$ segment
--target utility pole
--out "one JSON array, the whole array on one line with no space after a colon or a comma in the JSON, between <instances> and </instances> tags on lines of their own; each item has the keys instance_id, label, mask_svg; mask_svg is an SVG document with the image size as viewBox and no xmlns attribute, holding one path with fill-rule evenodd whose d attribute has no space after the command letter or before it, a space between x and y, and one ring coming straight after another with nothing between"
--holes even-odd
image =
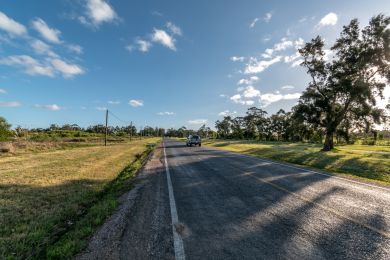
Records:
<instances>
[{"instance_id":1,"label":"utility pole","mask_svg":"<svg viewBox=\"0 0 390 260\"><path fill-rule=\"evenodd\" d=\"M108 126L108 109L106 110L106 114L105 129L105 146L107 146L107 140Z\"/></svg>"},{"instance_id":2,"label":"utility pole","mask_svg":"<svg viewBox=\"0 0 390 260\"><path fill-rule=\"evenodd\" d=\"M131 120L130 129L130 141L132 141L132 130L133 130L132 126L132 122Z\"/></svg>"}]
</instances>

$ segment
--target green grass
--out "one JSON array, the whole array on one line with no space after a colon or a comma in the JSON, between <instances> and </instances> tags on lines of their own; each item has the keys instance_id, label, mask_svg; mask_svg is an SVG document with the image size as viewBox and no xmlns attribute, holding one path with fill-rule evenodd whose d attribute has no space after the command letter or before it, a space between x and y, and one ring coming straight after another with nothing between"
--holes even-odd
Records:
<instances>
[{"instance_id":1,"label":"green grass","mask_svg":"<svg viewBox=\"0 0 390 260\"><path fill-rule=\"evenodd\" d=\"M131 180L146 155L146 143L157 142L159 138L139 140L126 144L111 145L106 147L100 146L85 147L37 153L29 153L16 156L0 157L0 204L0 259L51 258L68 258L86 245L86 239L118 205L117 198L121 192L131 187Z\"/></svg>"},{"instance_id":2,"label":"green grass","mask_svg":"<svg viewBox=\"0 0 390 260\"><path fill-rule=\"evenodd\" d=\"M358 145L352 145L340 146L330 152L320 152L321 145L317 144L295 143L271 142L243 141L209 140L202 143L208 146L249 155L287 162L311 167L332 172L345 174L390 184L390 152L389 147Z\"/></svg>"}]
</instances>

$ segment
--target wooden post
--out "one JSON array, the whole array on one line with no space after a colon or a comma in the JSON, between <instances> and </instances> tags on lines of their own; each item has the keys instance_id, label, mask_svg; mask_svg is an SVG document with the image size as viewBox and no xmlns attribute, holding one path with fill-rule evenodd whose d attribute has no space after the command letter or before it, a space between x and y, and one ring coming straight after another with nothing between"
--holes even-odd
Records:
<instances>
[{"instance_id":1,"label":"wooden post","mask_svg":"<svg viewBox=\"0 0 390 260\"><path fill-rule=\"evenodd\" d=\"M106 111L106 115L105 130L105 146L107 146L107 141L108 127L108 108Z\"/></svg>"},{"instance_id":2,"label":"wooden post","mask_svg":"<svg viewBox=\"0 0 390 260\"><path fill-rule=\"evenodd\" d=\"M131 120L130 129L130 141L132 141L132 122Z\"/></svg>"}]
</instances>

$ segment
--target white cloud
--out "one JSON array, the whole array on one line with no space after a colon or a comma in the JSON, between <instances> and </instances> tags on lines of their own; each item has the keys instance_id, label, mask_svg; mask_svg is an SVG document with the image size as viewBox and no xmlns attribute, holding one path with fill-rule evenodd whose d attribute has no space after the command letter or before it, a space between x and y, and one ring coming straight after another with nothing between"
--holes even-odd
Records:
<instances>
[{"instance_id":1,"label":"white cloud","mask_svg":"<svg viewBox=\"0 0 390 260\"><path fill-rule=\"evenodd\" d=\"M3 89L0 89L0 94L7 94L7 91Z\"/></svg>"},{"instance_id":2,"label":"white cloud","mask_svg":"<svg viewBox=\"0 0 390 260\"><path fill-rule=\"evenodd\" d=\"M56 104L50 104L46 105L36 104L35 106L36 108L40 108L49 110L54 111L58 111L62 109L64 109Z\"/></svg>"},{"instance_id":3,"label":"white cloud","mask_svg":"<svg viewBox=\"0 0 390 260\"><path fill-rule=\"evenodd\" d=\"M108 101L108 104L113 105L119 105L121 102L117 100L115 101Z\"/></svg>"},{"instance_id":4,"label":"white cloud","mask_svg":"<svg viewBox=\"0 0 390 260\"><path fill-rule=\"evenodd\" d=\"M272 55L274 51L275 50L271 48L267 48L263 54L260 55L264 58L272 58Z\"/></svg>"},{"instance_id":5,"label":"white cloud","mask_svg":"<svg viewBox=\"0 0 390 260\"><path fill-rule=\"evenodd\" d=\"M298 40L289 40L286 38L282 38L281 41L275 44L274 44L272 48L267 48L261 56L264 58L272 58L272 55L278 52L284 51L290 48L295 47L295 49L299 49L300 48L304 45L304 40L301 38L296 39Z\"/></svg>"},{"instance_id":6,"label":"white cloud","mask_svg":"<svg viewBox=\"0 0 390 260\"><path fill-rule=\"evenodd\" d=\"M303 23L308 20L307 19L306 17L302 17L298 22L301 23Z\"/></svg>"},{"instance_id":7,"label":"white cloud","mask_svg":"<svg viewBox=\"0 0 390 260\"><path fill-rule=\"evenodd\" d=\"M264 22L269 23L272 17L273 16L271 12L267 12L269 13L266 13L262 19ZM256 17L258 18L254 18L250 24L249 26L250 28L254 28L257 23L260 19L261 18Z\"/></svg>"},{"instance_id":8,"label":"white cloud","mask_svg":"<svg viewBox=\"0 0 390 260\"><path fill-rule=\"evenodd\" d=\"M293 47L293 42L290 40L285 39L287 38L282 38L281 42L275 44L273 48L274 51L279 51L286 50L288 48Z\"/></svg>"},{"instance_id":9,"label":"white cloud","mask_svg":"<svg viewBox=\"0 0 390 260\"><path fill-rule=\"evenodd\" d=\"M221 112L217 115L221 116L226 117L224 116L229 116L233 115L237 113L236 111L234 111L226 110Z\"/></svg>"},{"instance_id":10,"label":"white cloud","mask_svg":"<svg viewBox=\"0 0 390 260\"><path fill-rule=\"evenodd\" d=\"M242 104L245 105L250 105L248 106L254 105L255 102L252 100L245 100L247 101L243 101Z\"/></svg>"},{"instance_id":11,"label":"white cloud","mask_svg":"<svg viewBox=\"0 0 390 260\"><path fill-rule=\"evenodd\" d=\"M131 105L133 107L139 107L144 105L144 102L141 100L135 100L133 99L129 101L129 105Z\"/></svg>"},{"instance_id":12,"label":"white cloud","mask_svg":"<svg viewBox=\"0 0 390 260\"><path fill-rule=\"evenodd\" d=\"M164 116L168 116L175 115L175 113L174 112L170 112L166 111L167 112L158 112L157 115Z\"/></svg>"},{"instance_id":13,"label":"white cloud","mask_svg":"<svg viewBox=\"0 0 390 260\"><path fill-rule=\"evenodd\" d=\"M63 77L68 78L70 78L76 75L84 74L84 71L79 65L75 64L70 64L60 59L52 59L51 62L52 66L56 69L55 70L61 73Z\"/></svg>"},{"instance_id":14,"label":"white cloud","mask_svg":"<svg viewBox=\"0 0 390 260\"><path fill-rule=\"evenodd\" d=\"M274 93L267 93L263 94L257 89L252 86L245 87L241 87L237 90L240 92L230 97L230 100L237 104L248 105L252 105L256 102L252 100L257 98L264 108L265 107L275 102L283 100L288 100L299 99L302 93L281 94L278 90ZM281 89L292 89L295 87L288 85L281 87Z\"/></svg>"},{"instance_id":15,"label":"white cloud","mask_svg":"<svg viewBox=\"0 0 390 260\"><path fill-rule=\"evenodd\" d=\"M125 46L125 49L130 52L132 52L135 48L136 47L131 44L127 44L129 45Z\"/></svg>"},{"instance_id":16,"label":"white cloud","mask_svg":"<svg viewBox=\"0 0 390 260\"><path fill-rule=\"evenodd\" d=\"M233 101L236 102L240 100L241 100L241 95L240 94L236 94L231 97L229 98Z\"/></svg>"},{"instance_id":17,"label":"white cloud","mask_svg":"<svg viewBox=\"0 0 390 260\"><path fill-rule=\"evenodd\" d=\"M296 87L289 85L284 85L286 86L282 86L281 89L293 89Z\"/></svg>"},{"instance_id":18,"label":"white cloud","mask_svg":"<svg viewBox=\"0 0 390 260\"><path fill-rule=\"evenodd\" d=\"M72 52L77 54L81 54L83 53L83 49L80 45L74 44L68 44L67 46L68 50Z\"/></svg>"},{"instance_id":19,"label":"white cloud","mask_svg":"<svg viewBox=\"0 0 390 260\"><path fill-rule=\"evenodd\" d=\"M155 42L159 43L170 49L176 52L175 39L168 34L163 30L158 29L154 29L154 31L152 37L152 41Z\"/></svg>"},{"instance_id":20,"label":"white cloud","mask_svg":"<svg viewBox=\"0 0 390 260\"><path fill-rule=\"evenodd\" d=\"M59 38L59 37L61 33L59 30L52 28L49 27L46 23L46 22L39 18L36 18L32 23L33 28L39 32L43 38L50 42L55 43L61 43L61 41Z\"/></svg>"},{"instance_id":21,"label":"white cloud","mask_svg":"<svg viewBox=\"0 0 390 260\"><path fill-rule=\"evenodd\" d=\"M276 93L277 94L271 93L261 94L260 101L265 105L263 106L267 106L272 103L279 101L283 99L283 95Z\"/></svg>"},{"instance_id":22,"label":"white cloud","mask_svg":"<svg viewBox=\"0 0 390 260\"><path fill-rule=\"evenodd\" d=\"M337 14L330 12L322 18L317 26L319 27L328 26L332 26L337 24L338 18Z\"/></svg>"},{"instance_id":23,"label":"white cloud","mask_svg":"<svg viewBox=\"0 0 390 260\"><path fill-rule=\"evenodd\" d=\"M112 7L104 0L87 0L87 5L86 3L87 11L87 15L90 19L92 24L96 26L98 26L103 23L106 22L110 22L114 21L118 18L116 13ZM84 23L84 24L88 23L85 17L79 17L80 22Z\"/></svg>"},{"instance_id":24,"label":"white cloud","mask_svg":"<svg viewBox=\"0 0 390 260\"><path fill-rule=\"evenodd\" d=\"M131 52L135 49L136 49L142 52L148 52L154 43L158 43L174 51L176 51L176 45L175 47L176 39L172 36L175 35L181 36L182 34L181 28L171 22L167 22L166 26L170 32L170 35L167 31L160 29L158 29L154 28L152 34L148 35L147 40L138 37L133 45L131 44L127 46L126 47L127 50Z\"/></svg>"},{"instance_id":25,"label":"white cloud","mask_svg":"<svg viewBox=\"0 0 390 260\"><path fill-rule=\"evenodd\" d=\"M227 96L224 94L220 94L219 97L224 98Z\"/></svg>"},{"instance_id":26,"label":"white cloud","mask_svg":"<svg viewBox=\"0 0 390 260\"><path fill-rule=\"evenodd\" d=\"M188 124L195 125L200 125L207 124L208 120L206 119L193 119L195 120L190 120L189 119Z\"/></svg>"},{"instance_id":27,"label":"white cloud","mask_svg":"<svg viewBox=\"0 0 390 260\"><path fill-rule=\"evenodd\" d=\"M260 96L260 91L256 89L252 86L247 86L249 87L246 87L242 94L244 96L242 97L248 98L252 98Z\"/></svg>"},{"instance_id":28,"label":"white cloud","mask_svg":"<svg viewBox=\"0 0 390 260\"><path fill-rule=\"evenodd\" d=\"M52 67L44 64L27 55L17 55L13 56L9 56L5 58L0 59L0 64L1 64L18 67L23 69L25 73L29 74L30 75L42 75L51 77L54 76L54 72Z\"/></svg>"},{"instance_id":29,"label":"white cloud","mask_svg":"<svg viewBox=\"0 0 390 260\"><path fill-rule=\"evenodd\" d=\"M7 15L0 11L0 28L10 34L19 36L27 34L27 31L25 27L21 24L17 22L11 18L7 16Z\"/></svg>"},{"instance_id":30,"label":"white cloud","mask_svg":"<svg viewBox=\"0 0 390 260\"><path fill-rule=\"evenodd\" d=\"M298 52L297 52L294 54L289 56L285 56L284 58L284 62L287 63L288 63L292 62L301 57L300 53Z\"/></svg>"},{"instance_id":31,"label":"white cloud","mask_svg":"<svg viewBox=\"0 0 390 260\"><path fill-rule=\"evenodd\" d=\"M230 58L233 62L240 61L240 62L244 61L245 58L243 57L233 56Z\"/></svg>"},{"instance_id":32,"label":"white cloud","mask_svg":"<svg viewBox=\"0 0 390 260\"><path fill-rule=\"evenodd\" d=\"M249 27L252 28L254 27L259 20L259 18L254 18Z\"/></svg>"},{"instance_id":33,"label":"white cloud","mask_svg":"<svg viewBox=\"0 0 390 260\"><path fill-rule=\"evenodd\" d=\"M291 94L285 94L283 97L284 100L286 100L299 99L301 95L301 93L295 93Z\"/></svg>"},{"instance_id":34,"label":"white cloud","mask_svg":"<svg viewBox=\"0 0 390 260\"><path fill-rule=\"evenodd\" d=\"M302 47L304 47L302 46L306 43L305 42L303 38L298 38L298 40L295 40L294 43L295 48L298 49Z\"/></svg>"},{"instance_id":35,"label":"white cloud","mask_svg":"<svg viewBox=\"0 0 390 260\"><path fill-rule=\"evenodd\" d=\"M280 62L282 57L280 56L278 56L270 60L260 60L260 61L255 58L251 58L251 59L250 63L246 65L244 72L246 74L253 74L260 73L266 69L270 66L278 62Z\"/></svg>"},{"instance_id":36,"label":"white cloud","mask_svg":"<svg viewBox=\"0 0 390 260\"><path fill-rule=\"evenodd\" d=\"M272 13L271 12L267 12L269 13L266 13L263 19L266 23L269 23L272 17Z\"/></svg>"},{"instance_id":37,"label":"white cloud","mask_svg":"<svg viewBox=\"0 0 390 260\"><path fill-rule=\"evenodd\" d=\"M141 39L138 39L137 38L136 43L138 46L138 50L142 52L148 52L150 48L153 45L149 42Z\"/></svg>"},{"instance_id":38,"label":"white cloud","mask_svg":"<svg viewBox=\"0 0 390 260\"><path fill-rule=\"evenodd\" d=\"M299 99L299 98L301 95L301 93L285 94L286 95L281 94L278 92L274 93L270 93L262 94L260 97L260 103L263 104L263 107L266 107L271 104L282 100L288 100Z\"/></svg>"},{"instance_id":39,"label":"white cloud","mask_svg":"<svg viewBox=\"0 0 390 260\"><path fill-rule=\"evenodd\" d=\"M21 103L19 102L14 101L12 102L0 102L0 107L17 107L21 106Z\"/></svg>"},{"instance_id":40,"label":"white cloud","mask_svg":"<svg viewBox=\"0 0 390 260\"><path fill-rule=\"evenodd\" d=\"M291 66L291 67L295 67L300 66L303 61L303 59L299 59L295 61L294 61Z\"/></svg>"},{"instance_id":41,"label":"white cloud","mask_svg":"<svg viewBox=\"0 0 390 260\"><path fill-rule=\"evenodd\" d=\"M83 74L84 70L79 66L75 64L70 64L58 58L48 58L44 61L39 61L27 55L16 55L10 56L0 59L0 64L17 67L22 69L26 74L33 75L38 75L52 77L57 73L61 74L64 78L70 78L76 75Z\"/></svg>"},{"instance_id":42,"label":"white cloud","mask_svg":"<svg viewBox=\"0 0 390 260\"><path fill-rule=\"evenodd\" d=\"M255 76L251 76L249 79L240 79L237 84L240 85L251 85L255 83L259 80L259 77Z\"/></svg>"},{"instance_id":43,"label":"white cloud","mask_svg":"<svg viewBox=\"0 0 390 260\"><path fill-rule=\"evenodd\" d=\"M168 22L166 25L166 26L172 33L180 36L182 35L182 31L181 28L171 22Z\"/></svg>"},{"instance_id":44,"label":"white cloud","mask_svg":"<svg viewBox=\"0 0 390 260\"><path fill-rule=\"evenodd\" d=\"M271 40L272 38L269 36L264 36L262 40L263 42L267 42Z\"/></svg>"},{"instance_id":45,"label":"white cloud","mask_svg":"<svg viewBox=\"0 0 390 260\"><path fill-rule=\"evenodd\" d=\"M235 95L231 97L230 96L230 100L231 100L235 103L245 105L253 105L254 103L254 101L252 100L244 100L242 96L239 94L237 94Z\"/></svg>"},{"instance_id":46,"label":"white cloud","mask_svg":"<svg viewBox=\"0 0 390 260\"><path fill-rule=\"evenodd\" d=\"M30 44L31 46L37 54L43 55L47 55L51 57L58 57L58 55L52 51L50 46L42 41L36 39L30 42Z\"/></svg>"}]
</instances>

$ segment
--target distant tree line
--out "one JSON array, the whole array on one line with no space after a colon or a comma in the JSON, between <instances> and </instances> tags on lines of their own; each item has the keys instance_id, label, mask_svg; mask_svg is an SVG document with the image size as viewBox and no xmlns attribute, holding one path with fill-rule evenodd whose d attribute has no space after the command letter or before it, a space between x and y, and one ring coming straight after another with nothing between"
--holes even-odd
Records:
<instances>
[{"instance_id":1,"label":"distant tree line","mask_svg":"<svg viewBox=\"0 0 390 260\"><path fill-rule=\"evenodd\" d=\"M322 129L313 124L307 123L295 106L292 112L286 112L282 109L272 115L268 116L267 112L260 108L252 107L247 110L246 115L236 117L226 116L221 120L216 121L217 137L224 139L253 139L261 141L307 142L320 143L324 140L326 132ZM371 140L371 142L365 142L365 144L375 144L377 140L390 139L390 132L388 129L379 131L369 122L362 121L356 124L351 124L347 126L343 124L338 127L334 136L338 143L354 143L357 139L366 140Z\"/></svg>"},{"instance_id":2,"label":"distant tree line","mask_svg":"<svg viewBox=\"0 0 390 260\"><path fill-rule=\"evenodd\" d=\"M8 123L4 117L0 117L0 141L6 141L13 138L30 137L37 137L37 139L46 136L62 138L60 137L77 137L100 136L104 134L106 130L105 125L101 124L93 125L84 128L76 124L65 124L61 126L53 124L46 128L33 128L29 129L18 126L14 129L11 129L11 124ZM149 136L153 137L162 136L166 133L164 128L154 127L147 126L141 129L137 129L135 126L107 126L107 133L111 136L126 137Z\"/></svg>"},{"instance_id":3,"label":"distant tree line","mask_svg":"<svg viewBox=\"0 0 390 260\"><path fill-rule=\"evenodd\" d=\"M197 130L188 129L184 126L183 126L178 129L171 128L166 130L165 136L183 138L187 137L190 135L198 135L202 137L203 138L215 138L217 137L217 133L209 127L205 126L207 125L203 125Z\"/></svg>"}]
</instances>

